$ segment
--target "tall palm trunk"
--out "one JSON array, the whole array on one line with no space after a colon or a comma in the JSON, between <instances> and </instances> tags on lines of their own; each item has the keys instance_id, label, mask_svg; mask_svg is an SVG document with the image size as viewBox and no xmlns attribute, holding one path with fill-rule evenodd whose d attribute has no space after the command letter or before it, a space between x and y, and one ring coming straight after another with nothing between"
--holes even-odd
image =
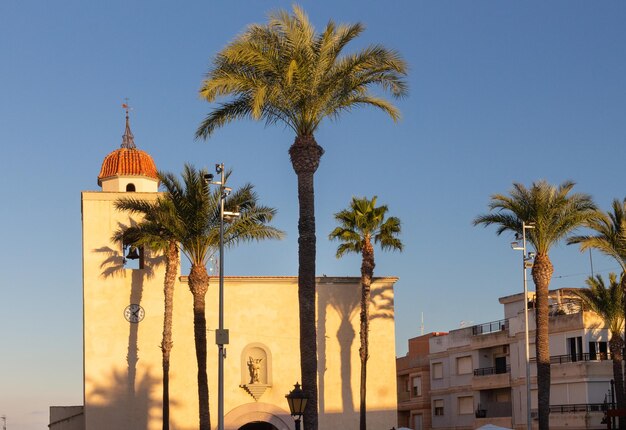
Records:
<instances>
[{"instance_id":1,"label":"tall palm trunk","mask_svg":"<svg viewBox=\"0 0 626 430\"><path fill-rule=\"evenodd\" d=\"M617 402L617 406L619 409L626 410L626 388L624 382L624 377L622 363L623 357L622 352L624 347L624 343L626 339L626 323L624 324L624 337L622 338L620 334L612 335L612 338L617 337L621 343L621 346L619 350L619 367L622 386L620 390L617 385L617 375L613 374L615 379L617 394L616 398ZM624 312L625 322L626 322L626 271L622 271L620 283L623 293ZM619 427L626 429L626 417L619 417ZM615 374L615 362L616 358L613 358L614 365L614 372ZM620 398L620 393L621 395L621 401Z\"/></svg>"},{"instance_id":2,"label":"tall palm trunk","mask_svg":"<svg viewBox=\"0 0 626 430\"><path fill-rule=\"evenodd\" d=\"M314 198L314 174L318 167L320 159L324 151L316 142L313 136L297 136L294 143L289 150L292 165L298 180L299 219L298 226L299 236L298 243L299 247L298 254L299 258L298 289L300 329L300 346L301 374L303 390L308 398L304 415L304 429L309 430L317 430L318 426L317 360L316 311L315 270L316 248Z\"/></svg>"},{"instance_id":3,"label":"tall palm trunk","mask_svg":"<svg viewBox=\"0 0 626 430\"><path fill-rule=\"evenodd\" d=\"M371 294L371 284L375 265L374 254L374 250L369 238L370 237L366 237L362 252L361 279L361 299L360 322L360 362L361 366L360 379L360 430L366 430L366 394L367 372L367 361L369 357L369 305Z\"/></svg>"},{"instance_id":4,"label":"tall palm trunk","mask_svg":"<svg viewBox=\"0 0 626 430\"><path fill-rule=\"evenodd\" d=\"M624 387L624 377L622 365L623 356L622 353L624 345L624 341L621 337L621 333L612 333L609 344L613 366L613 373L614 377L617 407L619 409L624 409L625 398ZM619 416L619 429L626 429L626 417Z\"/></svg>"},{"instance_id":5,"label":"tall palm trunk","mask_svg":"<svg viewBox=\"0 0 626 430\"><path fill-rule=\"evenodd\" d=\"M194 332L194 337L198 370L197 377L199 408L199 416L200 430L211 430L210 419L208 382L206 365L207 359L206 318L205 313L205 297L208 290L209 278L205 265L192 264L190 274L188 279L189 283L189 287L193 296Z\"/></svg>"},{"instance_id":6,"label":"tall palm trunk","mask_svg":"<svg viewBox=\"0 0 626 430\"><path fill-rule=\"evenodd\" d=\"M622 337L622 341L626 343L626 270L623 270L621 275L620 284L623 294L624 319L625 324L624 325L624 336Z\"/></svg>"},{"instance_id":7,"label":"tall palm trunk","mask_svg":"<svg viewBox=\"0 0 626 430\"><path fill-rule=\"evenodd\" d=\"M532 270L532 275L536 288L536 356L537 370L538 404L539 430L549 430L550 385L551 381L550 374L549 326L549 308L548 304L549 286L552 274L554 269L548 255L544 253L538 253L535 259Z\"/></svg>"},{"instance_id":8,"label":"tall palm trunk","mask_svg":"<svg viewBox=\"0 0 626 430\"><path fill-rule=\"evenodd\" d=\"M174 290L179 263L179 255L177 243L172 240L168 245L165 257L165 264L166 266L164 284L164 319L162 341L161 347L162 353L163 382L162 415L162 430L169 430L169 379L170 357L171 350L173 346L172 335L172 323Z\"/></svg>"}]
</instances>

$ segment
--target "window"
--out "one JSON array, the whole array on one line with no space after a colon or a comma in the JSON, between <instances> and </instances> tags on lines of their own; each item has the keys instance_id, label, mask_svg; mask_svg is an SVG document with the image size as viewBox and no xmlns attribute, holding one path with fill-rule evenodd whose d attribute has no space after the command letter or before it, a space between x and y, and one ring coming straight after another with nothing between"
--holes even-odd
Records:
<instances>
[{"instance_id":1,"label":"window","mask_svg":"<svg viewBox=\"0 0 626 430\"><path fill-rule=\"evenodd\" d=\"M581 361L583 358L582 353L583 355L582 346L582 336L567 338L568 356L569 354L571 362Z\"/></svg>"},{"instance_id":2,"label":"window","mask_svg":"<svg viewBox=\"0 0 626 430\"><path fill-rule=\"evenodd\" d=\"M442 399L437 399L433 401L434 413L435 416L443 416L444 414L444 400Z\"/></svg>"},{"instance_id":3,"label":"window","mask_svg":"<svg viewBox=\"0 0 626 430\"><path fill-rule=\"evenodd\" d=\"M459 357L456 359L457 369L457 374L460 375L467 374L471 374L473 373L472 362L472 357L470 356L462 356L464 357Z\"/></svg>"},{"instance_id":4,"label":"window","mask_svg":"<svg viewBox=\"0 0 626 430\"><path fill-rule=\"evenodd\" d=\"M433 363L432 366L432 374L433 379L442 379L443 377L443 363L439 362L437 363Z\"/></svg>"},{"instance_id":5,"label":"window","mask_svg":"<svg viewBox=\"0 0 626 430\"><path fill-rule=\"evenodd\" d=\"M421 382L421 376L417 376L412 378L412 395L415 396L420 396L422 395Z\"/></svg>"},{"instance_id":6,"label":"window","mask_svg":"<svg viewBox=\"0 0 626 430\"><path fill-rule=\"evenodd\" d=\"M460 415L464 415L473 414L474 412L474 400L473 396L464 396L462 397L458 397L458 414Z\"/></svg>"},{"instance_id":7,"label":"window","mask_svg":"<svg viewBox=\"0 0 626 430\"><path fill-rule=\"evenodd\" d=\"M493 391L493 395L496 403L507 403L511 402L511 390L509 389L503 388L501 389L497 389Z\"/></svg>"},{"instance_id":8,"label":"window","mask_svg":"<svg viewBox=\"0 0 626 430\"><path fill-rule=\"evenodd\" d=\"M608 356L607 342L598 341L596 342L589 342L589 360L607 360Z\"/></svg>"}]
</instances>

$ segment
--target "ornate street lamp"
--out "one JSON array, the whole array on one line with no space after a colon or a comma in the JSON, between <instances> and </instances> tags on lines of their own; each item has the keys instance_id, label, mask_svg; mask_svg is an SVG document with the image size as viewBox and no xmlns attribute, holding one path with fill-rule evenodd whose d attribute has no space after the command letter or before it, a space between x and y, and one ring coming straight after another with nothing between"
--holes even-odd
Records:
<instances>
[{"instance_id":1,"label":"ornate street lamp","mask_svg":"<svg viewBox=\"0 0 626 430\"><path fill-rule=\"evenodd\" d=\"M308 399L304 392L301 388L298 382L294 385L294 389L290 393L285 396L288 402L290 412L295 421L295 430L300 430L300 424L301 418L304 412Z\"/></svg>"}]
</instances>

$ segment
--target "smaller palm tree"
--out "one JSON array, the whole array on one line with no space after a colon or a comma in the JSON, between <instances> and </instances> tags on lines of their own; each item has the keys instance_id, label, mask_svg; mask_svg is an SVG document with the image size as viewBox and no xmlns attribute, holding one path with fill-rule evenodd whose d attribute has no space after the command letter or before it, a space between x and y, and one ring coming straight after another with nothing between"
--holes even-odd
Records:
<instances>
[{"instance_id":1,"label":"smaller palm tree","mask_svg":"<svg viewBox=\"0 0 626 430\"><path fill-rule=\"evenodd\" d=\"M624 342L621 335L623 331L624 321L624 296L623 291L615 273L609 273L609 287L605 286L604 280L600 274L595 277L589 277L586 281L588 288L574 292L583 300L585 305L603 319L611 334L611 338L609 345L613 366L613 370L618 408L622 410L624 402L624 377L622 367L623 352ZM619 428L624 428L626 424L624 417L620 417L620 424Z\"/></svg>"},{"instance_id":2,"label":"smaller palm tree","mask_svg":"<svg viewBox=\"0 0 626 430\"><path fill-rule=\"evenodd\" d=\"M114 234L113 239L119 243L148 248L152 251L163 254L165 264L164 289L164 316L162 340L161 346L162 354L163 389L162 396L162 430L169 430L169 375L171 351L173 347L172 333L173 317L174 289L180 261L179 248L175 237L172 232L174 231L173 225L176 221L171 203L167 200L161 198L155 201L142 200L131 197L121 199L115 202L116 209L140 215L142 219L139 223L128 228L120 228Z\"/></svg>"},{"instance_id":3,"label":"smaller palm tree","mask_svg":"<svg viewBox=\"0 0 626 430\"><path fill-rule=\"evenodd\" d=\"M210 279L206 267L209 258L215 253L219 245L220 203L220 189L210 191L204 178L207 171L195 169L192 165L185 165L182 175L182 183L175 174L159 172L159 178L165 191L163 199L169 200L176 222L171 224L173 236L180 245L181 251L188 259L191 265L188 280L189 289L193 296L194 338L198 371L197 375L199 408L199 430L210 430L209 396L207 372L207 351L205 301ZM259 204L253 185L247 184L232 192L224 201L225 210L239 212L240 216L228 224L224 231L224 246L234 246L242 242L283 238L283 232L270 225L277 209Z\"/></svg>"},{"instance_id":4,"label":"smaller palm tree","mask_svg":"<svg viewBox=\"0 0 626 430\"><path fill-rule=\"evenodd\" d=\"M401 251L403 247L402 242L398 239L401 229L400 220L395 217L385 218L388 208L385 204L376 208L377 197L375 196L371 199L353 197L349 208L335 214L335 218L339 224L329 235L329 239L342 242L338 247L336 255L338 259L347 253L356 253L362 256L361 272L360 351L360 362L361 366L360 379L360 430L366 430L366 397L367 363L369 356L368 334L369 330L369 305L371 293L371 284L375 267L374 248L373 244L379 244L383 250L396 250Z\"/></svg>"}]
</instances>

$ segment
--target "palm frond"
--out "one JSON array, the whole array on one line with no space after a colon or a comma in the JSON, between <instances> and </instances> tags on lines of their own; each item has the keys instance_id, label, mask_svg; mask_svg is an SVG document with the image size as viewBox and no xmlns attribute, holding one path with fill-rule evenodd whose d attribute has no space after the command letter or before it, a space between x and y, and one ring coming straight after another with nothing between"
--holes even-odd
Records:
<instances>
[{"instance_id":1,"label":"palm frond","mask_svg":"<svg viewBox=\"0 0 626 430\"><path fill-rule=\"evenodd\" d=\"M282 122L301 136L313 135L324 118L336 119L340 114L362 105L374 106L386 112L396 121L400 116L398 109L389 102L368 92L375 85L396 98L407 94L406 74L408 66L398 53L378 45L372 45L352 55L340 56L346 45L360 35L364 29L361 23L337 26L331 20L321 33L317 33L303 9L295 5L291 14L281 9L271 13L267 25L253 24L231 42L216 56L200 90L200 96L211 103L223 97L232 98L217 105L202 122L196 132L196 137L206 139L217 129L234 120L243 119L264 120L267 126Z\"/></svg>"},{"instance_id":2,"label":"palm frond","mask_svg":"<svg viewBox=\"0 0 626 430\"><path fill-rule=\"evenodd\" d=\"M624 296L623 291L615 273L609 273L609 286L605 285L604 280L600 274L594 277L589 277L586 281L588 288L581 290L574 290L575 294L580 297L586 307L594 312L604 320L613 335L619 336L623 328L624 320Z\"/></svg>"},{"instance_id":3,"label":"palm frond","mask_svg":"<svg viewBox=\"0 0 626 430\"><path fill-rule=\"evenodd\" d=\"M383 250L395 250L402 251L403 245L398 236L401 231L401 224L399 218L395 217L384 218L389 208L385 205L376 206L377 196L370 199L353 197L349 208L341 210L334 215L335 219L339 225L329 233L329 240L336 240L341 242L337 250L338 258L349 252L359 253L363 252L364 247L373 242L380 245Z\"/></svg>"},{"instance_id":4,"label":"palm frond","mask_svg":"<svg viewBox=\"0 0 626 430\"><path fill-rule=\"evenodd\" d=\"M622 201L615 199L612 204L612 211L605 213L597 210L592 218L586 222L586 226L596 233L592 235L581 235L570 237L567 244L579 244L581 252L590 249L596 249L606 255L611 257L620 264L622 271L626 271L626 198Z\"/></svg>"},{"instance_id":5,"label":"palm frond","mask_svg":"<svg viewBox=\"0 0 626 430\"><path fill-rule=\"evenodd\" d=\"M514 183L509 195L498 194L492 195L489 205L489 209L494 212L478 216L474 220L474 225L497 225L497 235L507 231L522 233L522 222L534 224L534 228L527 230L527 239L539 254L547 254L550 248L563 239L568 237L576 229L583 226L594 217L596 207L589 195L581 193L570 193L575 184L571 181L566 181L556 187L543 180L533 183L529 189L522 184Z\"/></svg>"}]
</instances>

